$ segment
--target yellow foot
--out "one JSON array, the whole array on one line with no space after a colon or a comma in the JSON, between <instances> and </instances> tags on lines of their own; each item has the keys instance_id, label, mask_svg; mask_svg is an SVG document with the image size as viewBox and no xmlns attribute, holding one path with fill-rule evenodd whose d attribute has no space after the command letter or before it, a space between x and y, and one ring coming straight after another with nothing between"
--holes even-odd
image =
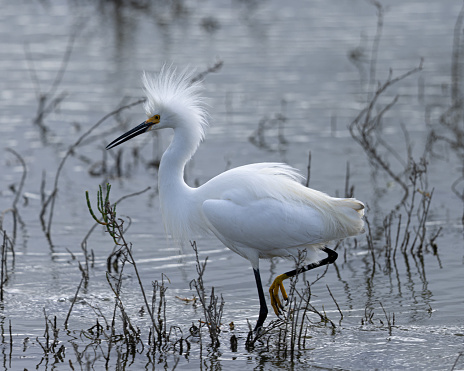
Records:
<instances>
[{"instance_id":1,"label":"yellow foot","mask_svg":"<svg viewBox=\"0 0 464 371\"><path fill-rule=\"evenodd\" d=\"M280 274L282 275L277 276L270 287L269 290L271 300L271 304L273 308L276 315L279 316L284 308L279 298L279 288L285 301L289 300L287 295L283 284L283 280L287 279L289 277L285 274Z\"/></svg>"}]
</instances>

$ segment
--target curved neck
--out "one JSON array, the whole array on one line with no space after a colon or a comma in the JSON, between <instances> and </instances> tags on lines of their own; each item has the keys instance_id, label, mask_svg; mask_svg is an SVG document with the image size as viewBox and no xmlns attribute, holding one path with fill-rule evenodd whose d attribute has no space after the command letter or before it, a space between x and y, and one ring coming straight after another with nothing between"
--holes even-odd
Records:
<instances>
[{"instance_id":1,"label":"curved neck","mask_svg":"<svg viewBox=\"0 0 464 371\"><path fill-rule=\"evenodd\" d=\"M193 132L191 128L187 127L178 127L174 129L174 136L168 148L164 153L161 159L158 176L158 182L160 206L164 224L167 234L179 241L191 239L196 235L201 228L197 221L202 217L194 214L200 209L195 205L196 199L195 195L196 189L188 186L184 180L184 169L186 164L189 160L196 150L201 139L201 133Z\"/></svg>"},{"instance_id":2,"label":"curved neck","mask_svg":"<svg viewBox=\"0 0 464 371\"><path fill-rule=\"evenodd\" d=\"M179 193L182 189L191 188L184 182L184 169L186 164L195 152L200 142L200 137L191 131L185 128L180 127L175 129L174 130L174 136L171 143L163 155L160 163L158 181L160 193Z\"/></svg>"}]
</instances>

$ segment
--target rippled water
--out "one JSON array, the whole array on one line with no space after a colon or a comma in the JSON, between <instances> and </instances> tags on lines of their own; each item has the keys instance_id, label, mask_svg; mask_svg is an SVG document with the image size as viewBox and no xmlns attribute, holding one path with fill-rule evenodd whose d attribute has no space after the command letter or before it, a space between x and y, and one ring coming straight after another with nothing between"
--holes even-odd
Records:
<instances>
[{"instance_id":1,"label":"rippled water","mask_svg":"<svg viewBox=\"0 0 464 371\"><path fill-rule=\"evenodd\" d=\"M291 4L269 1L195 1L155 2L149 7L130 5L117 7L111 2L0 2L0 145L1 149L0 210L10 209L24 169L7 147L19 153L27 165L26 180L17 207L24 226L18 226L14 266L8 257L8 276L1 311L4 368L52 368L53 359L43 360L44 310L51 319L56 315L66 353L65 361L54 364L60 370L78 363L72 344L79 344L81 353L87 340L79 335L96 323L96 307L111 318L114 296L106 281L107 259L113 248L111 239L98 229L89 237L88 246L96 255L88 286L80 291L67 331L62 327L81 277L78 262L84 260L80 244L93 224L86 207L84 191L89 190L94 201L98 185L110 180L113 200L152 186L150 191L119 203L118 214L132 218L126 237L133 245L134 256L145 286L149 289L152 281L168 276L167 317L170 325L178 325L185 331L204 314L175 297L192 297L189 282L196 277L194 254L189 245L179 248L166 239L159 215L155 168L146 165L161 154L171 135L163 132L153 146L146 137L123 148L123 177L91 176L99 171L105 145L125 130L145 119L140 105L107 120L79 145L61 172L51 231L52 247L45 237L39 219L41 208L41 184L48 195L52 190L57 169L68 148L107 113L141 97L140 71L157 71L165 63L195 67L200 71L222 59L223 67L205 78L205 93L211 108L211 125L207 138L185 172L189 184L200 184L227 168L260 161L286 161L306 174L309 150L311 154L311 186L333 195L344 193L347 161L356 197L369 204L368 216L374 233L380 229L384 217L401 200L401 189L381 171L374 172L360 146L352 139L347 127L366 103L370 72L369 62L377 27L377 7L365 1L316 1ZM246 350L247 320L256 321L259 305L250 264L211 238L197 240L201 258L209 257L204 281L225 299L223 324L234 322L239 348L234 352L228 344L232 333L224 324L219 351L213 355L192 346L191 354L178 360L177 369L252 369L289 369L307 367L334 369L451 369L463 347L463 281L462 202L451 189L461 173L460 153L441 141L434 149L435 156L428 154L427 190L434 190L427 227L430 237L443 228L436 241L439 257L432 254L398 256L393 271L385 270L382 233L373 235L378 253L375 274L365 235L340 247L338 263L311 287L312 304L336 323L336 331L315 321L303 350L292 364L262 349ZM406 159L405 138L401 123L407 129L416 160L424 151L427 136L433 128L438 134L449 135L438 119L450 104L452 92L451 66L454 28L462 4L455 1L391 1L384 4L383 22L374 80L385 81L391 68L395 77L425 62L423 70L396 84L382 100L383 105L399 93L399 101L384 117L382 138ZM129 269L123 283L124 301L135 324L146 330L149 320L138 312L143 305L135 275ZM64 99L44 119L45 133L35 124L40 94L51 93ZM261 262L263 284L268 287L276 275L290 269L292 261ZM269 148L259 147L248 141L266 117L265 141ZM53 86L67 50L72 51L56 90ZM141 353L129 368L138 369L146 366L149 360ZM11 213L5 211L3 227L11 236L13 228ZM390 334L385 323L387 314L395 315L395 325ZM339 324L340 315L325 285L329 286L344 316ZM373 310L373 322L362 324L368 310ZM139 161L135 164L131 148L139 147ZM280 114L286 118L279 130L275 119ZM304 277L311 282L322 272L312 272ZM177 357L171 354L166 367L172 369ZM114 155L106 153L108 166L114 166ZM96 370L105 366L102 356L95 363ZM463 357L459 358L454 369L464 368ZM399 171L396 160L391 155L387 159ZM92 364L96 354L86 353ZM10 323L13 347L10 351Z\"/></svg>"}]
</instances>

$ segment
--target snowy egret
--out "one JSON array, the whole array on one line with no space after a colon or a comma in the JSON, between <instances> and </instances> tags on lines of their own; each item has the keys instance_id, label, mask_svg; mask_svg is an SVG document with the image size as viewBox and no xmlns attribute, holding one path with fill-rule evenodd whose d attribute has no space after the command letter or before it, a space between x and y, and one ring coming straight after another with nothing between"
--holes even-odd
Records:
<instances>
[{"instance_id":1,"label":"snowy egret","mask_svg":"<svg viewBox=\"0 0 464 371\"><path fill-rule=\"evenodd\" d=\"M160 205L167 233L179 240L188 240L205 233L212 233L226 246L236 253L249 260L253 269L259 295L260 311L255 330L261 328L268 313L259 270L259 259L266 258L296 256L299 250L306 250L309 264L276 277L269 289L271 304L276 314L280 314L283 308L278 292L287 301L283 280L305 271L334 262L338 254L325 246L328 242L359 234L363 231L364 204L353 198L335 198L302 185L299 173L288 165L279 163L256 163L235 168L220 174L197 188L191 188L184 182L184 167L195 152L203 138L208 116L201 95L201 82L192 82L192 74L186 70L182 72L164 67L158 76L143 74L143 83L147 98L144 106L148 119L136 127L117 138L105 148L109 149L145 132L167 128L175 130L172 141L162 157L159 168L158 181Z\"/></svg>"}]
</instances>

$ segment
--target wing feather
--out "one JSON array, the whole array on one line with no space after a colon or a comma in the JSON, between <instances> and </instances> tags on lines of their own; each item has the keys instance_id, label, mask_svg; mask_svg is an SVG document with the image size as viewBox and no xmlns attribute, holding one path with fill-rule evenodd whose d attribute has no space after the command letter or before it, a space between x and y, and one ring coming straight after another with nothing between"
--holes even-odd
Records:
<instances>
[{"instance_id":1,"label":"wing feather","mask_svg":"<svg viewBox=\"0 0 464 371\"><path fill-rule=\"evenodd\" d=\"M219 239L233 250L245 247L258 251L260 258L269 258L273 256L280 256L289 255L288 249L304 245L310 245L324 242L324 225L321 216L317 210L296 204L289 204L270 198L264 198L245 205L238 204L231 200L208 200L203 203L203 212L211 226L212 231Z\"/></svg>"}]
</instances>

